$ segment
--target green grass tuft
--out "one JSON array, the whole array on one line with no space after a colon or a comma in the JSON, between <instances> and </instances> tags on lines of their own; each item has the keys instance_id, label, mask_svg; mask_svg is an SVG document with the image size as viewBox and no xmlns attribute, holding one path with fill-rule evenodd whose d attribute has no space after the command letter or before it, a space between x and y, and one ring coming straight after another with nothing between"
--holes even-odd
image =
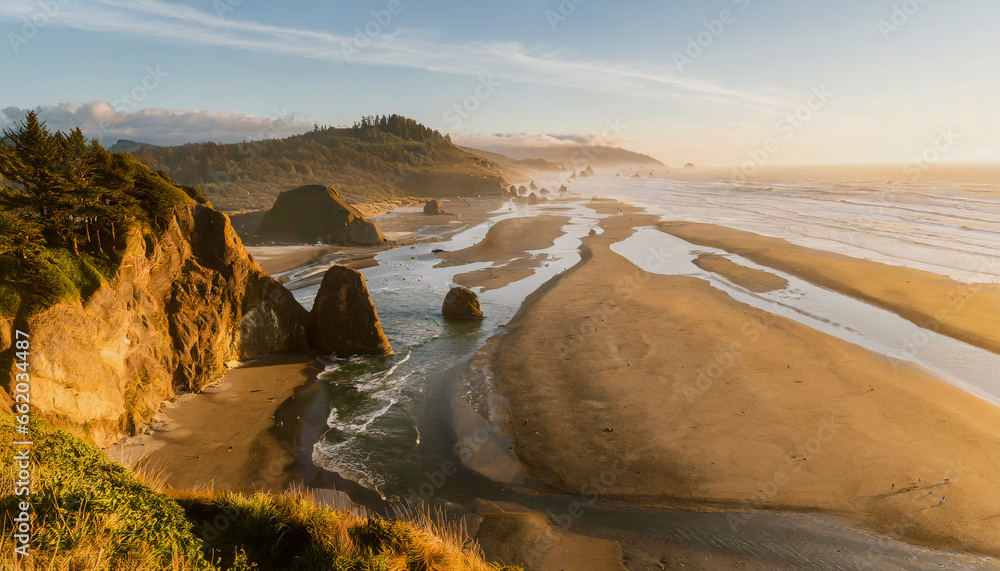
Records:
<instances>
[{"instance_id":1,"label":"green grass tuft","mask_svg":"<svg viewBox=\"0 0 1000 571\"><path fill-rule=\"evenodd\" d=\"M117 268L117 261L83 252L75 254L63 247L51 247L44 252L25 269L24 262L19 263L8 257L0 257L0 271L5 277L0 283L0 317L15 317L20 312L24 315L30 315L62 302L86 299L111 279Z\"/></svg>"},{"instance_id":2,"label":"green grass tuft","mask_svg":"<svg viewBox=\"0 0 1000 571\"><path fill-rule=\"evenodd\" d=\"M154 490L142 482L127 468L109 460L104 453L65 432L49 428L43 423L33 422L32 437L35 443L31 453L33 463L32 492L29 498L33 513L33 536L34 566L46 562L57 568L82 568L86 565L117 569L160 568L213 569L204 556L201 541L191 533L192 526L179 505L169 496ZM24 499L13 495L17 469L13 461L16 450L10 442L17 440L12 419L0 417L0 456L4 468L0 472L0 511L2 515L5 541L11 541L8 526L17 512L17 502ZM8 544L0 555L0 568L13 568L12 546Z\"/></svg>"}]
</instances>

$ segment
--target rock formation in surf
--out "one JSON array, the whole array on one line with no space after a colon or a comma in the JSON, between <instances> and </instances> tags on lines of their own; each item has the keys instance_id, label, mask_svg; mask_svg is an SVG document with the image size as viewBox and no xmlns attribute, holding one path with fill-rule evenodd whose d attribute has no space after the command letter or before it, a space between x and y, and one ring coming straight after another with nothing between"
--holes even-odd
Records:
<instances>
[{"instance_id":1,"label":"rock formation in surf","mask_svg":"<svg viewBox=\"0 0 1000 571\"><path fill-rule=\"evenodd\" d=\"M446 296L442 306L442 314L445 319L450 320L468 320L483 319L483 314L477 296L472 290L464 287L456 287L451 289Z\"/></svg>"},{"instance_id":2,"label":"rock formation in surf","mask_svg":"<svg viewBox=\"0 0 1000 571\"><path fill-rule=\"evenodd\" d=\"M446 214L440 207L439 200L434 199L425 203L423 207L423 213L426 215L431 215Z\"/></svg>"},{"instance_id":3,"label":"rock formation in surf","mask_svg":"<svg viewBox=\"0 0 1000 571\"><path fill-rule=\"evenodd\" d=\"M363 275L357 270L343 266L332 266L325 274L308 317L307 331L310 344L317 353L347 357L357 354L378 355L390 355L393 351L382 329L377 313L369 295Z\"/></svg>"}]
</instances>

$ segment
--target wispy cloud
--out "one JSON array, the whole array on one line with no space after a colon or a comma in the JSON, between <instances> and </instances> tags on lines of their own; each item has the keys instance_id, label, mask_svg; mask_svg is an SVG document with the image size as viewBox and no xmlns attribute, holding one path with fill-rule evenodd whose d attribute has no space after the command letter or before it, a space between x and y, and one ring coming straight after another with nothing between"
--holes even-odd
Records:
<instances>
[{"instance_id":1,"label":"wispy cloud","mask_svg":"<svg viewBox=\"0 0 1000 571\"><path fill-rule=\"evenodd\" d=\"M128 112L117 110L107 101L96 101L85 103L65 103L53 106L41 106L35 109L40 119L52 130L68 131L79 127L88 138L98 138L105 144L111 144L122 138L160 145L173 145L194 142L214 141L223 143L283 137L304 132L313 126L299 117L288 115L272 118L263 118L252 115L202 110L180 110L149 108ZM15 107L9 107L0 111L0 119L6 127L22 120L27 110Z\"/></svg>"},{"instance_id":2,"label":"wispy cloud","mask_svg":"<svg viewBox=\"0 0 1000 571\"><path fill-rule=\"evenodd\" d=\"M204 45L346 63L345 53L353 52L348 61L355 65L398 66L443 73L470 75L490 74L502 81L541 84L663 100L683 100L769 111L780 109L788 103L788 95L777 90L742 90L724 86L722 82L677 75L667 68L652 68L637 63L579 59L568 53L539 46L530 47L518 42L490 41L456 44L440 43L417 30L399 28L393 33L377 34L361 51L352 51L354 37L326 32L278 26L219 16L188 5L170 4L155 0L97 0L69 3L51 24L99 32L116 33L179 44ZM4 0L0 5L0 15L18 18L31 15L39 8L30 0Z\"/></svg>"}]
</instances>

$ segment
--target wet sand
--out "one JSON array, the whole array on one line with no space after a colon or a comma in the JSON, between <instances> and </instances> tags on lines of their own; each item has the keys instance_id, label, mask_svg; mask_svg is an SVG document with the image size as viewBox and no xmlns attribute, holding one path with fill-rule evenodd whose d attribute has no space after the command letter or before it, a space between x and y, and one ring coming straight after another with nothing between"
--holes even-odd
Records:
<instances>
[{"instance_id":1,"label":"wet sand","mask_svg":"<svg viewBox=\"0 0 1000 571\"><path fill-rule=\"evenodd\" d=\"M268 446L267 432L275 426L274 417L280 406L293 397L294 390L323 370L311 360L295 356L284 356L257 361L228 371L220 382L209 387L199 394L184 394L164 406L147 432L113 445L108 450L108 456L130 467L143 466L164 474L166 485L179 490L210 488L242 492L283 490L288 479L283 467L293 462L291 451L280 446Z\"/></svg>"},{"instance_id":2,"label":"wet sand","mask_svg":"<svg viewBox=\"0 0 1000 571\"><path fill-rule=\"evenodd\" d=\"M627 569L646 570L672 569L703 570L735 569L764 571L814 569L874 569L885 571L948 569L979 570L1000 568L999 562L981 556L922 548L858 529L843 518L820 514L754 513L752 518L744 519L738 514L609 507L598 506L588 509L596 523L584 520L574 523L569 529L574 532L618 542L622 547ZM734 529L733 521L744 522Z\"/></svg>"},{"instance_id":3,"label":"wet sand","mask_svg":"<svg viewBox=\"0 0 1000 571\"><path fill-rule=\"evenodd\" d=\"M510 324L493 364L500 393L509 399L516 452L530 476L557 490L635 505L703 510L822 512L846 516L881 533L928 546L1000 555L1000 410L915 368L895 365L882 356L800 324L740 303L698 278L649 274L609 249L611 245L656 220L624 205L602 201L592 206L602 212L624 212L601 221L604 233L583 239L584 261L531 296ZM752 513L733 515L736 529ZM611 469L616 477L593 484Z\"/></svg>"},{"instance_id":4,"label":"wet sand","mask_svg":"<svg viewBox=\"0 0 1000 571\"><path fill-rule=\"evenodd\" d=\"M447 228L446 236L483 222L490 217L489 213L497 208L501 202L495 200L459 199L454 201L442 201L442 206L449 210L446 214L424 215L422 211L423 203L411 203L404 205L393 203L381 203L374 205L362 205L372 209L372 219L390 240L389 248L444 238L436 237L421 238L419 231L428 227ZM293 244L289 245L264 245L246 246L247 250L264 270L273 275L283 273L324 259L356 269L361 269L377 265L373 257L386 250L387 246L366 246Z\"/></svg>"},{"instance_id":5,"label":"wet sand","mask_svg":"<svg viewBox=\"0 0 1000 571\"><path fill-rule=\"evenodd\" d=\"M893 312L920 326L1000 354L1000 284L968 284L934 273L871 261L794 245L784 240L710 224L682 222L664 222L657 225L660 230L695 244L722 249L745 257L757 263L794 275L812 283L865 301Z\"/></svg>"},{"instance_id":6,"label":"wet sand","mask_svg":"<svg viewBox=\"0 0 1000 571\"><path fill-rule=\"evenodd\" d=\"M565 234L562 227L569 221L569 217L560 215L545 215L533 217L511 218L502 220L491 227L482 241L470 247L455 251L437 253L442 262L437 267L460 265L481 262L493 262L491 267L459 274L454 277L455 283L467 287L482 287L486 289L496 289L532 275L537 267L546 259L546 255L530 254L530 250L539 250L552 246L555 240Z\"/></svg>"}]
</instances>

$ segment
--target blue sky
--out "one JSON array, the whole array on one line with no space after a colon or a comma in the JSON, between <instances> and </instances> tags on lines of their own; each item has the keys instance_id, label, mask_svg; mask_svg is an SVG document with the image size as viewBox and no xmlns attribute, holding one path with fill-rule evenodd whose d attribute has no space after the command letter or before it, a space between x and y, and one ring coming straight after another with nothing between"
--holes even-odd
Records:
<instances>
[{"instance_id":1,"label":"blue sky","mask_svg":"<svg viewBox=\"0 0 1000 571\"><path fill-rule=\"evenodd\" d=\"M401 113L450 134L456 141L502 150L503 145L538 145L574 141L615 143L650 154L668 163L739 164L770 142L769 163L904 162L936 142L942 131L952 134L942 160L1000 160L1000 33L1000 2L963 0L821 1L737 0L629 3L591 0L476 2L277 2L221 0L203 2L43 0L0 0L0 105L8 120L27 108L42 106L50 125L62 128L77 124L109 143L120 137L164 143L277 136L320 124L349 124L363 114Z\"/></svg>"}]
</instances>

